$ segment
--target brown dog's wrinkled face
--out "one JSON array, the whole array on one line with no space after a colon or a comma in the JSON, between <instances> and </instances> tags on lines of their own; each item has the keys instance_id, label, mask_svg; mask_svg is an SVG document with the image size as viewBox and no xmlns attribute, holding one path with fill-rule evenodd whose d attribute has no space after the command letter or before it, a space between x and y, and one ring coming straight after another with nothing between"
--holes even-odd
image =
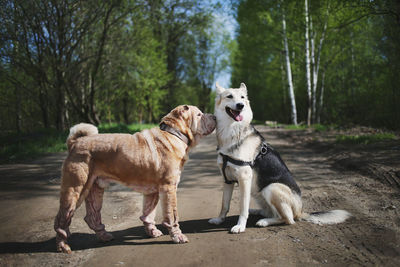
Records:
<instances>
[{"instance_id":1,"label":"brown dog's wrinkled face","mask_svg":"<svg viewBox=\"0 0 400 267\"><path fill-rule=\"evenodd\" d=\"M171 112L162 119L162 121L170 126L175 128L180 131L184 134L187 135L191 142L191 146L196 145L200 138L205 135L212 133L216 126L216 120L214 115L210 114L204 114L195 106L185 105L181 105L172 110Z\"/></svg>"}]
</instances>

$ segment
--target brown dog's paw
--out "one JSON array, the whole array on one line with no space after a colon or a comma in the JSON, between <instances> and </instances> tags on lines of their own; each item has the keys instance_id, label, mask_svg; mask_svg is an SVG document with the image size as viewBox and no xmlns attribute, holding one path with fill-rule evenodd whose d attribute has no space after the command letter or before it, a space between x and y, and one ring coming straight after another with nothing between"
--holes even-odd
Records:
<instances>
[{"instance_id":1,"label":"brown dog's paw","mask_svg":"<svg viewBox=\"0 0 400 267\"><path fill-rule=\"evenodd\" d=\"M155 238L162 236L163 234L159 229L155 228L152 229L146 233L150 236L150 237Z\"/></svg>"},{"instance_id":2,"label":"brown dog's paw","mask_svg":"<svg viewBox=\"0 0 400 267\"><path fill-rule=\"evenodd\" d=\"M100 232L96 233L96 234L98 238L101 242L108 242L114 239L113 235L107 232L107 231L104 231Z\"/></svg>"},{"instance_id":3,"label":"brown dog's paw","mask_svg":"<svg viewBox=\"0 0 400 267\"><path fill-rule=\"evenodd\" d=\"M60 252L70 254L72 253L72 251L69 245L64 242L61 242L57 244L57 251Z\"/></svg>"},{"instance_id":4,"label":"brown dog's paw","mask_svg":"<svg viewBox=\"0 0 400 267\"><path fill-rule=\"evenodd\" d=\"M148 236L152 238L156 238L162 236L163 234L159 229L158 230L154 224L145 224L144 229L145 227L145 231Z\"/></svg>"},{"instance_id":5,"label":"brown dog's paw","mask_svg":"<svg viewBox=\"0 0 400 267\"><path fill-rule=\"evenodd\" d=\"M181 234L176 234L171 237L173 242L177 244L188 243L189 241L188 239L184 234L180 233Z\"/></svg>"}]
</instances>

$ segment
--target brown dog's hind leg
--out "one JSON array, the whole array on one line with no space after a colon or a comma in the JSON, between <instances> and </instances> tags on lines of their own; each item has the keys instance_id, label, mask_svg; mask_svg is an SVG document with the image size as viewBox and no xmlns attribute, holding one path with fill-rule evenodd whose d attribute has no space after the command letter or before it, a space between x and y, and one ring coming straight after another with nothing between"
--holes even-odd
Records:
<instances>
[{"instance_id":1,"label":"brown dog's hind leg","mask_svg":"<svg viewBox=\"0 0 400 267\"><path fill-rule=\"evenodd\" d=\"M67 253L71 253L71 249L67 243L67 238L71 235L69 229L74 212L76 208L76 204L82 187L77 187L75 188L71 187L66 190L61 192L60 203L60 207L54 223L54 228L56 232L56 239L57 251Z\"/></svg>"},{"instance_id":2,"label":"brown dog's hind leg","mask_svg":"<svg viewBox=\"0 0 400 267\"><path fill-rule=\"evenodd\" d=\"M112 234L108 233L105 229L105 225L101 221L101 212L102 204L103 200L104 188L102 188L95 182L92 186L90 190L88 195L85 200L86 211L86 215L84 219L87 224L88 224L89 228L93 230L96 234L99 240L104 242L111 241L113 238Z\"/></svg>"},{"instance_id":3,"label":"brown dog's hind leg","mask_svg":"<svg viewBox=\"0 0 400 267\"><path fill-rule=\"evenodd\" d=\"M159 192L155 192L157 193L149 194L144 194L143 197L143 214L140 218L140 219L143 223L145 228L146 234L151 237L158 237L164 235L161 231L156 228L154 219L155 219L156 212L156 208L159 198Z\"/></svg>"},{"instance_id":4,"label":"brown dog's hind leg","mask_svg":"<svg viewBox=\"0 0 400 267\"><path fill-rule=\"evenodd\" d=\"M168 228L171 237L174 243L185 243L189 242L187 237L180 231L178 220L177 205L176 190L176 186L171 186L167 189L161 192L161 198L163 209L163 225Z\"/></svg>"}]
</instances>

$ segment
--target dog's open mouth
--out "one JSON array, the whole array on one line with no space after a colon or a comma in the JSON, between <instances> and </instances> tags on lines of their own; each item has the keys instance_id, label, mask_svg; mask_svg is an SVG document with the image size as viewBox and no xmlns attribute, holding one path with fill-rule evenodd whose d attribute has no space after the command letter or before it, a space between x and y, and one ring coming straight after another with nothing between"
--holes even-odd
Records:
<instances>
[{"instance_id":1,"label":"dog's open mouth","mask_svg":"<svg viewBox=\"0 0 400 267\"><path fill-rule=\"evenodd\" d=\"M241 111L235 110L232 109L227 106L226 107L226 113L236 121L241 121L243 120L243 116L241 115Z\"/></svg>"}]
</instances>

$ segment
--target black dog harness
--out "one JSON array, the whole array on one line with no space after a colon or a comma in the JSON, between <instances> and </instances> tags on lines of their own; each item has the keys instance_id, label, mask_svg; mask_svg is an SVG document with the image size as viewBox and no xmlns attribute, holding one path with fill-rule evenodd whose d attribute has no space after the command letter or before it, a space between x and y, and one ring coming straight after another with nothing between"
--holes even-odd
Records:
<instances>
[{"instance_id":1,"label":"black dog harness","mask_svg":"<svg viewBox=\"0 0 400 267\"><path fill-rule=\"evenodd\" d=\"M232 181L228 180L225 171L228 162L238 166L249 166L252 168L254 168L258 159L264 155L268 154L268 144L264 142L262 142L260 146L260 151L257 155L254 161L243 161L234 159L222 153L218 153L222 156L223 160L222 171L226 185L227 184L237 183L239 181Z\"/></svg>"}]
</instances>

